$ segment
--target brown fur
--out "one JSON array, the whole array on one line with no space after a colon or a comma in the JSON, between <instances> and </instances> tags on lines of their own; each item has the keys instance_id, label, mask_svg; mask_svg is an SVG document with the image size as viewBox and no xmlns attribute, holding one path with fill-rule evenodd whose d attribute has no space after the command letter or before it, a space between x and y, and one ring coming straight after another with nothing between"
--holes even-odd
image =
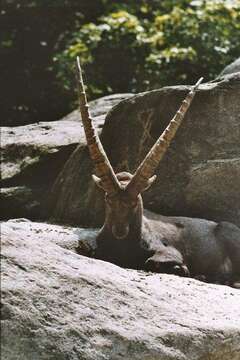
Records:
<instances>
[{"instance_id":1,"label":"brown fur","mask_svg":"<svg viewBox=\"0 0 240 360\"><path fill-rule=\"evenodd\" d=\"M104 224L97 237L97 247L96 256L103 260L109 261L121 266L175 274L194 277L207 281L226 284L232 284L240 279L240 229L236 226L226 222L218 223L201 219L181 217L165 217L143 209L142 195L133 198L125 191L125 187L132 177L130 173L121 173L116 175L122 186L122 190L116 195L112 197L106 196L106 215Z\"/></svg>"}]
</instances>

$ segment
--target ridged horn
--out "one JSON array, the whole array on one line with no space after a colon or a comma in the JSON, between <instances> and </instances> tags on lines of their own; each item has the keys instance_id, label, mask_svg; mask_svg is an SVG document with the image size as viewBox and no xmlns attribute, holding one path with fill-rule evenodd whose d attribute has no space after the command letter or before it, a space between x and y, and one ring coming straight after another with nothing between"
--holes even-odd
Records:
<instances>
[{"instance_id":1,"label":"ridged horn","mask_svg":"<svg viewBox=\"0 0 240 360\"><path fill-rule=\"evenodd\" d=\"M135 196L145 190L153 180L149 178L151 178L169 146L184 118L185 115L194 97L197 89L201 82L202 82L203 78L200 78L197 83L196 83L183 101L179 109L165 130L158 139L153 146L135 172L132 179L128 185L126 189L130 194Z\"/></svg>"},{"instance_id":2,"label":"ridged horn","mask_svg":"<svg viewBox=\"0 0 240 360\"><path fill-rule=\"evenodd\" d=\"M81 115L87 143L91 158L94 164L95 168L96 175L100 178L101 186L110 196L118 192L120 188L120 184L109 161L101 143L97 133L94 127L92 119L89 112L89 106L88 106L86 94L84 86L82 72L79 57L77 57L77 70L79 89L79 97L80 111Z\"/></svg>"}]
</instances>

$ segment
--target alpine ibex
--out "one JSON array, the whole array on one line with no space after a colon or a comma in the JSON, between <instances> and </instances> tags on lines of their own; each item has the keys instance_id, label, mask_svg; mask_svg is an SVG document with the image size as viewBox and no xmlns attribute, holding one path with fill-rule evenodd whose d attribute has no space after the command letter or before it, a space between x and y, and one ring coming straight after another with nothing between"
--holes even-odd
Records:
<instances>
[{"instance_id":1,"label":"alpine ibex","mask_svg":"<svg viewBox=\"0 0 240 360\"><path fill-rule=\"evenodd\" d=\"M93 180L105 193L105 222L97 237L96 257L122 266L159 272L170 273L200 278L212 282L224 283L237 286L240 279L240 228L230 223L224 222L216 223L212 221L183 217L167 217L155 214L143 209L141 193L149 188L156 178L154 173L183 119L193 99L197 89L202 80L202 77L188 94L175 115L163 133L158 139L133 175L125 172L115 174L93 125L89 112L79 59L77 59L77 64L79 80L79 90L80 110L90 155L95 166L96 175L93 175Z\"/></svg>"}]
</instances>

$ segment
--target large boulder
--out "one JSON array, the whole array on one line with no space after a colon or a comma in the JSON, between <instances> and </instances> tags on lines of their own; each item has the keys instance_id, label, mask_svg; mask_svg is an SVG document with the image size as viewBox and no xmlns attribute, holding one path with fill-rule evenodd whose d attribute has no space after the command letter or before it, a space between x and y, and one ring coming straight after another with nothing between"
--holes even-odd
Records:
<instances>
[{"instance_id":1,"label":"large boulder","mask_svg":"<svg viewBox=\"0 0 240 360\"><path fill-rule=\"evenodd\" d=\"M82 124L81 124L79 111L77 109L59 121L47 122L42 122L25 126L11 127L1 127L1 185L3 189L1 193L1 209L2 217L6 218L13 217L24 217L39 218L41 215L47 217L46 209L41 212L42 204L45 200L50 187L70 155L77 146L82 147L86 145ZM132 95L130 94L117 94L109 96L90 102L90 108L97 130L101 132L105 119L106 113L115 105L120 101Z\"/></svg>"},{"instance_id":2,"label":"large boulder","mask_svg":"<svg viewBox=\"0 0 240 360\"><path fill-rule=\"evenodd\" d=\"M240 58L237 59L233 62L224 68L224 69L219 76L222 77L222 76L235 73L240 72Z\"/></svg>"},{"instance_id":3,"label":"large boulder","mask_svg":"<svg viewBox=\"0 0 240 360\"><path fill-rule=\"evenodd\" d=\"M240 352L240 291L224 286L204 284L196 280L169 275L154 274L120 268L112 264L78 255L75 251L78 241L89 235L86 230L43 224L37 224L27 221L19 220L1 223L2 239L2 276L1 323L2 359L7 360L74 360L78 359L91 360L121 359L142 360L156 359L173 360L239 360Z\"/></svg>"},{"instance_id":4,"label":"large boulder","mask_svg":"<svg viewBox=\"0 0 240 360\"><path fill-rule=\"evenodd\" d=\"M229 220L240 226L240 148L239 144L240 134L240 74L233 74L215 81L201 85L183 123L163 160L157 170L157 180L154 184L144 195L144 203L146 208L166 215L176 215L200 217L215 220ZM147 153L173 116L189 90L190 86L175 86L140 94L123 101L116 106L107 116L101 137L102 142L115 171L125 170L133 172ZM60 173L50 195L50 207L54 218L63 222L90 225L101 225L104 216L103 195L96 190L91 178L93 167L86 149L80 148L75 150Z\"/></svg>"}]
</instances>

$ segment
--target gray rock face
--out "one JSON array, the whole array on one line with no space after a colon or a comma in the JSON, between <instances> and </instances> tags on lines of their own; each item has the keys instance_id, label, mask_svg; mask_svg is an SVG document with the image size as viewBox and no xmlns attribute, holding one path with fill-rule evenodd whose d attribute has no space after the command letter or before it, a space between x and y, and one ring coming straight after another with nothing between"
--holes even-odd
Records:
<instances>
[{"instance_id":1,"label":"gray rock face","mask_svg":"<svg viewBox=\"0 0 240 360\"><path fill-rule=\"evenodd\" d=\"M19 220L3 223L1 227L3 248L2 275L2 359L7 360L74 360L78 359L91 360L121 359L128 360L155 360L159 359L170 360L240 360L240 291L229 287L205 284L195 280L169 275L152 274L119 268L111 264L84 257L73 252L78 240L94 235L94 232L73 228L68 228L52 225L32 223L28 221Z\"/></svg>"},{"instance_id":2,"label":"gray rock face","mask_svg":"<svg viewBox=\"0 0 240 360\"><path fill-rule=\"evenodd\" d=\"M61 169L76 146L82 147L86 146L85 137L80 119L80 115L78 109L61 120L52 122L42 122L25 126L13 127L1 127L1 151L2 155L1 172L1 184L4 189L1 194L1 206L5 217L25 216L40 217L40 210L41 206L37 206L33 212L32 201L41 205L50 187ZM131 95L129 94L117 94L99 99L90 103L90 107L94 120L96 128L101 131L105 118L107 112L120 101ZM30 206L32 210L29 211Z\"/></svg>"},{"instance_id":3,"label":"gray rock face","mask_svg":"<svg viewBox=\"0 0 240 360\"><path fill-rule=\"evenodd\" d=\"M218 221L227 220L240 226L240 101L240 74L234 74L212 82L201 85L182 125L157 171L158 178L154 184L144 195L144 204L146 208L165 215L177 215L205 218ZM175 113L190 87L184 86L168 87L138 95L122 102L108 114L102 133L102 142L115 171L127 170L133 173L153 144L165 128ZM78 148L69 159L59 176L54 186L51 197L52 212L55 218L61 221L90 225L101 225L104 217L103 196L96 190L91 178L93 168L87 151Z\"/></svg>"},{"instance_id":4,"label":"gray rock face","mask_svg":"<svg viewBox=\"0 0 240 360\"><path fill-rule=\"evenodd\" d=\"M225 68L221 73L219 76L221 77L222 76L235 73L240 72L240 58L237 59L233 62L227 66Z\"/></svg>"},{"instance_id":5,"label":"gray rock face","mask_svg":"<svg viewBox=\"0 0 240 360\"><path fill-rule=\"evenodd\" d=\"M28 187L24 186L15 186L11 187L1 188L0 198L1 212L1 219L7 219L15 217L28 217L32 219L37 219L41 211L40 199L42 195L40 189L32 189Z\"/></svg>"}]
</instances>

